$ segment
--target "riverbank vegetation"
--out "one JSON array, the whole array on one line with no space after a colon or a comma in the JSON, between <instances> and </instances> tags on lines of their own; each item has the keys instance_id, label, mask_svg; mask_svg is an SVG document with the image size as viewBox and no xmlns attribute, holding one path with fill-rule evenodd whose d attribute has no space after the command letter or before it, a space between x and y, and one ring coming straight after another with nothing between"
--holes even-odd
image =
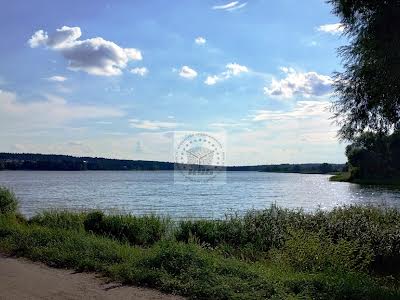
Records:
<instances>
[{"instance_id":1,"label":"riverbank vegetation","mask_svg":"<svg viewBox=\"0 0 400 300\"><path fill-rule=\"evenodd\" d=\"M14 195L6 189L0 189L1 212L0 217L0 250L10 255L27 257L35 261L40 261L54 267L71 268L80 271L96 271L112 279L128 284L153 287L169 293L175 293L193 298L214 299L396 299L400 297L399 281L400 259L400 211L388 208L358 207L340 207L328 212L320 211L313 213L285 209L274 206L261 211L251 211L242 216L231 215L222 220L191 220L173 221L167 218L152 216L108 215L99 211L83 212L54 211L41 213L27 220L15 210L17 202Z\"/></svg>"},{"instance_id":2,"label":"riverbank vegetation","mask_svg":"<svg viewBox=\"0 0 400 300\"><path fill-rule=\"evenodd\" d=\"M352 143L345 149L348 160L349 173L332 178L332 180L339 180L370 184L400 184L400 87L399 83L400 73L399 62L400 52L400 35L397 29L400 24L400 7L398 1L394 0L385 1L357 0L346 1L338 0L328 0L333 8L333 13L339 17L343 33L348 39L349 43L339 48L339 54L343 63L343 71L335 73L334 88L335 94L332 111L339 127L338 135L341 139Z\"/></svg>"},{"instance_id":3,"label":"riverbank vegetation","mask_svg":"<svg viewBox=\"0 0 400 300\"><path fill-rule=\"evenodd\" d=\"M332 177L331 180L336 181L346 181L364 184L375 184L400 185L400 131L396 131L391 134L378 134L370 132L366 132L355 138L353 143L346 147L346 155L348 159L348 171Z\"/></svg>"}]
</instances>

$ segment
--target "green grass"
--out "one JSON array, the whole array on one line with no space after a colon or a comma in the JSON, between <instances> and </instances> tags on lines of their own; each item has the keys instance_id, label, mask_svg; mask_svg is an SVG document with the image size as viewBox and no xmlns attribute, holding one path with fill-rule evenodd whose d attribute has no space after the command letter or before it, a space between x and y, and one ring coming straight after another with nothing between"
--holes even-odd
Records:
<instances>
[{"instance_id":1,"label":"green grass","mask_svg":"<svg viewBox=\"0 0 400 300\"><path fill-rule=\"evenodd\" d=\"M334 175L329 178L330 181L343 182L350 182L350 173L348 172L343 172Z\"/></svg>"},{"instance_id":2,"label":"green grass","mask_svg":"<svg viewBox=\"0 0 400 300\"><path fill-rule=\"evenodd\" d=\"M0 214L11 214L16 212L17 211L18 203L16 198L13 192L6 188L2 187L0 187Z\"/></svg>"},{"instance_id":3,"label":"green grass","mask_svg":"<svg viewBox=\"0 0 400 300\"><path fill-rule=\"evenodd\" d=\"M232 215L223 220L188 220L174 223L170 220L154 216L106 215L98 211L77 213L65 211L44 212L28 220L9 212L0 214L0 250L11 255L26 257L35 261L40 261L54 267L71 268L80 271L96 271L112 279L128 284L152 287L168 293L175 293L194 299L400 299L399 269L400 253L400 212L394 209L366 207L341 207L328 212L320 211L310 214L297 210L289 210L274 206L261 211L251 211L243 216Z\"/></svg>"}]
</instances>

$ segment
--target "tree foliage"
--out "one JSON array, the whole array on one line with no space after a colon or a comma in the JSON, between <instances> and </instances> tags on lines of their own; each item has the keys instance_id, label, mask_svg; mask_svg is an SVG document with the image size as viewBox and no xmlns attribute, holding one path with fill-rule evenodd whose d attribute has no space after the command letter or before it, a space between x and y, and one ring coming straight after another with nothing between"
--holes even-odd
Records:
<instances>
[{"instance_id":1,"label":"tree foliage","mask_svg":"<svg viewBox=\"0 0 400 300\"><path fill-rule=\"evenodd\" d=\"M344 33L350 40L350 44L340 48L339 53L343 60L344 71L336 73L334 88L337 98L333 105L334 117L340 126L339 135L343 140L352 140L366 130L377 133L390 133L395 129L400 127L400 1L396 0L327 0L333 7L333 13L340 17L344 29Z\"/></svg>"},{"instance_id":2,"label":"tree foliage","mask_svg":"<svg viewBox=\"0 0 400 300\"><path fill-rule=\"evenodd\" d=\"M346 147L346 153L350 166L351 176L353 179L366 178L388 178L400 175L400 132L397 131L390 135L384 135L366 132L357 137L352 145Z\"/></svg>"}]
</instances>

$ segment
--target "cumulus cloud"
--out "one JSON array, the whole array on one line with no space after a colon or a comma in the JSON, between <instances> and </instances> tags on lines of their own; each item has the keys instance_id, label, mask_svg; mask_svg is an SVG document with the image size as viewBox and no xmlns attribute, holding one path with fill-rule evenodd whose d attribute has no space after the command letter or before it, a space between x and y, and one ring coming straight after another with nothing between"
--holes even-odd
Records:
<instances>
[{"instance_id":1,"label":"cumulus cloud","mask_svg":"<svg viewBox=\"0 0 400 300\"><path fill-rule=\"evenodd\" d=\"M183 66L180 71L179 74L180 76L188 79L192 79L196 77L197 76L197 72L193 69L187 66Z\"/></svg>"},{"instance_id":2,"label":"cumulus cloud","mask_svg":"<svg viewBox=\"0 0 400 300\"><path fill-rule=\"evenodd\" d=\"M239 9L240 9L246 6L248 2L240 3L240 1L234 1L226 4L220 5L216 5L212 7L212 9L217 10L233 11Z\"/></svg>"},{"instance_id":3,"label":"cumulus cloud","mask_svg":"<svg viewBox=\"0 0 400 300\"><path fill-rule=\"evenodd\" d=\"M242 73L248 73L249 71L248 67L235 63L230 63L225 66L225 71L224 71L217 75L209 75L204 82L207 85L214 85L218 82L221 81L226 80L234 76L238 76Z\"/></svg>"},{"instance_id":4,"label":"cumulus cloud","mask_svg":"<svg viewBox=\"0 0 400 300\"><path fill-rule=\"evenodd\" d=\"M333 35L341 33L344 31L344 25L341 23L336 23L332 24L328 24L322 25L318 27L317 26L317 31L333 34Z\"/></svg>"},{"instance_id":5,"label":"cumulus cloud","mask_svg":"<svg viewBox=\"0 0 400 300\"><path fill-rule=\"evenodd\" d=\"M204 45L206 43L206 39L203 37L200 36L195 39L195 43L199 45Z\"/></svg>"},{"instance_id":6,"label":"cumulus cloud","mask_svg":"<svg viewBox=\"0 0 400 300\"><path fill-rule=\"evenodd\" d=\"M249 72L248 68L246 66L240 65L236 63L230 63L226 65L227 71L230 74L234 76L236 76L240 74L241 73L245 73Z\"/></svg>"},{"instance_id":7,"label":"cumulus cloud","mask_svg":"<svg viewBox=\"0 0 400 300\"><path fill-rule=\"evenodd\" d=\"M67 78L63 76L61 76L55 75L57 76L53 76L46 78L48 81L57 82L63 82L67 80Z\"/></svg>"},{"instance_id":8,"label":"cumulus cloud","mask_svg":"<svg viewBox=\"0 0 400 300\"><path fill-rule=\"evenodd\" d=\"M37 30L28 41L28 45L29 44L31 48L35 48L42 45L45 45L48 39L48 34L42 30Z\"/></svg>"},{"instance_id":9,"label":"cumulus cloud","mask_svg":"<svg viewBox=\"0 0 400 300\"><path fill-rule=\"evenodd\" d=\"M173 122L153 121L148 120L130 119L129 121L130 127L135 128L150 130L171 129L175 128L181 125L180 123Z\"/></svg>"},{"instance_id":10,"label":"cumulus cloud","mask_svg":"<svg viewBox=\"0 0 400 300\"><path fill-rule=\"evenodd\" d=\"M138 68L134 68L130 70L131 73L136 74L143 77L144 76L148 74L148 69L145 67L136 67Z\"/></svg>"},{"instance_id":11,"label":"cumulus cloud","mask_svg":"<svg viewBox=\"0 0 400 300\"><path fill-rule=\"evenodd\" d=\"M207 85L212 85L216 84L219 80L220 78L216 75L210 75L212 76L207 76L206 80L203 82Z\"/></svg>"},{"instance_id":12,"label":"cumulus cloud","mask_svg":"<svg viewBox=\"0 0 400 300\"><path fill-rule=\"evenodd\" d=\"M321 96L330 93L333 80L331 77L324 75L319 74L315 72L308 72L304 73L296 71L292 68L282 67L281 70L287 76L283 79L277 80L274 78L269 86L264 87L264 93L269 96L273 97L284 98L288 99L294 97L292 96L299 95L305 97L317 96Z\"/></svg>"},{"instance_id":13,"label":"cumulus cloud","mask_svg":"<svg viewBox=\"0 0 400 300\"><path fill-rule=\"evenodd\" d=\"M142 56L139 50L132 48L123 48L113 42L104 39L99 37L83 40L79 40L82 34L80 27L72 27L64 26L49 34L42 30L36 31L28 41L30 47L35 48L41 46L45 47L54 51L60 52L64 58L68 60L68 69L75 71L83 71L93 75L106 76L111 76L120 75L129 62L133 60L141 60Z\"/></svg>"}]
</instances>

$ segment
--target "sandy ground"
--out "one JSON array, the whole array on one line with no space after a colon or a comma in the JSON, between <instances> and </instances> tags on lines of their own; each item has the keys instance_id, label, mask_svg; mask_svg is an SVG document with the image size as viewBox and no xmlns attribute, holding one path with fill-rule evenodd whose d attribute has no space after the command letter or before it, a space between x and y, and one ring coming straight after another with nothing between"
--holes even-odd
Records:
<instances>
[{"instance_id":1,"label":"sandy ground","mask_svg":"<svg viewBox=\"0 0 400 300\"><path fill-rule=\"evenodd\" d=\"M184 299L179 297L170 295L166 295L154 290L128 286L124 286L114 283L106 283L104 279L94 274L79 273L69 270L54 269L41 264L35 263L22 259L8 258L4 256L0 255L0 299L104 299L128 299L143 300L141 299L173 300Z\"/></svg>"}]
</instances>

